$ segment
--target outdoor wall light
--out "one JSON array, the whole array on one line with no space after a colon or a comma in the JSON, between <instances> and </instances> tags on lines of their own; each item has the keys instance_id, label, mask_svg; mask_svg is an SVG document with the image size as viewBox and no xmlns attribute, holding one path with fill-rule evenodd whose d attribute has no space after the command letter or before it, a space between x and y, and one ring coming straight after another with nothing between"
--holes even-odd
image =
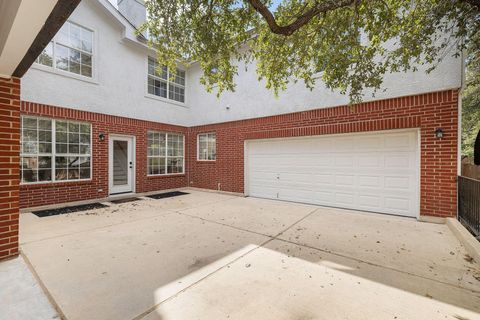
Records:
<instances>
[{"instance_id":1,"label":"outdoor wall light","mask_svg":"<svg viewBox=\"0 0 480 320\"><path fill-rule=\"evenodd\" d=\"M436 138L439 138L440 139L444 137L444 130L442 128L438 128L435 130L435 134Z\"/></svg>"},{"instance_id":2,"label":"outdoor wall light","mask_svg":"<svg viewBox=\"0 0 480 320\"><path fill-rule=\"evenodd\" d=\"M100 133L99 135L99 139L100 141L104 141L105 139L105 134L104 133Z\"/></svg>"}]
</instances>

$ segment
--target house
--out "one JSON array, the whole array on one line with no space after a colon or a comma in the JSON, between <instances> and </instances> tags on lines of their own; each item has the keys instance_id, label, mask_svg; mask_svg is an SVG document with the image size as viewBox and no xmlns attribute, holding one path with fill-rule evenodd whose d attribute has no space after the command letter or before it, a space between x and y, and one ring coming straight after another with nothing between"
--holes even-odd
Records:
<instances>
[{"instance_id":1,"label":"house","mask_svg":"<svg viewBox=\"0 0 480 320\"><path fill-rule=\"evenodd\" d=\"M0 165L0 260L9 258L18 255L19 231L19 167L20 127L20 96L21 90L20 79L25 73L44 48L44 43L48 43L77 6L80 0L70 0L58 1L54 0L36 1L6 1L0 0Z\"/></svg>"},{"instance_id":2,"label":"house","mask_svg":"<svg viewBox=\"0 0 480 320\"><path fill-rule=\"evenodd\" d=\"M201 72L198 64L184 70L180 65L175 79L169 80L169 70L156 71L155 53L134 30L146 16L141 0L119 0L118 10L107 0L83 0L21 80L21 110L22 128L20 208L108 198L119 194L142 193L185 187L194 187L238 193L250 196L315 204L405 216L428 220L456 215L457 199L457 175L459 168L459 92L462 86L462 59L447 56L432 73L426 74L421 66L420 71L385 75L385 89L374 97L367 94L364 102L351 107L347 96L329 90L320 84L311 92L301 84L293 84L277 98L258 81L252 65L247 71L239 67L236 92L224 93L219 99L198 83Z\"/></svg>"}]
</instances>

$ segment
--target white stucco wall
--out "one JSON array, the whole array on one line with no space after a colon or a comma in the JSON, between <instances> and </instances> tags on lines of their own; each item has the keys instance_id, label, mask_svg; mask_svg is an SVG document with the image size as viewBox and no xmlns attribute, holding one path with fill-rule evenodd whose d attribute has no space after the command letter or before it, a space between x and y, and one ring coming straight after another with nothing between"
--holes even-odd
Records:
<instances>
[{"instance_id":1,"label":"white stucco wall","mask_svg":"<svg viewBox=\"0 0 480 320\"><path fill-rule=\"evenodd\" d=\"M22 79L21 99L23 100L64 107L121 116L174 124L185 125L189 123L189 111L187 107L173 104L154 98L146 97L147 87L147 61L148 49L123 38L124 27L104 10L96 0L83 0L69 19L69 20L94 31L94 81L85 81L67 73L59 74L46 71L52 69L34 64Z\"/></svg>"},{"instance_id":2,"label":"white stucco wall","mask_svg":"<svg viewBox=\"0 0 480 320\"><path fill-rule=\"evenodd\" d=\"M146 97L146 87L147 71L146 65L148 49L132 41L124 39L124 27L98 3L107 0L84 0L74 12L70 20L95 31L95 79L93 83L80 80L73 77L54 74L33 66L22 79L22 99L30 101L77 109L187 126L237 120L342 105L348 103L348 97L327 89L319 82L314 90L310 91L300 82L291 86L277 98L258 81L255 71L255 66L250 66L246 72L243 66L239 66L239 74L236 78L237 87L234 93L226 92L218 99L214 93L207 93L199 82L201 71L195 64L187 72L186 104L182 106ZM428 75L423 71L386 75L384 84L385 92L379 91L373 99L370 94L365 94L365 100L390 98L448 89L459 88L462 80L461 59L456 59L448 55L435 71ZM133 30L126 30L130 38Z\"/></svg>"},{"instance_id":3,"label":"white stucco wall","mask_svg":"<svg viewBox=\"0 0 480 320\"><path fill-rule=\"evenodd\" d=\"M224 93L217 99L215 93L207 93L201 85L193 85L189 88L196 104L191 104L191 110L195 117L193 121L196 125L259 117L342 105L350 103L349 97L326 88L320 80L312 91L306 88L302 81L290 85L286 91L280 93L276 98L272 92L266 89L263 81L258 82L254 64L250 65L247 72L242 63L238 69L239 74L235 79L237 86L235 92ZM381 99L405 96L448 89L460 88L462 83L461 60L448 55L438 67L428 75L425 71L427 67L419 67L420 71L394 74L387 74L384 79L382 90L378 90L373 98L371 90L365 92L364 101L369 101ZM194 67L189 70L190 84L198 82L202 72L198 67Z\"/></svg>"}]
</instances>

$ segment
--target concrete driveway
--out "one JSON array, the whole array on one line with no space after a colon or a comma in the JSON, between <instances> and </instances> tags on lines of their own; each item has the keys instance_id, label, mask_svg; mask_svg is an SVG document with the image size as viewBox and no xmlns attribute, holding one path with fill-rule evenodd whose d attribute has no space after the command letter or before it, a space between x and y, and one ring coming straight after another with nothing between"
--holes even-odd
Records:
<instances>
[{"instance_id":1,"label":"concrete driveway","mask_svg":"<svg viewBox=\"0 0 480 320\"><path fill-rule=\"evenodd\" d=\"M148 199L80 213L40 218L28 213L21 214L20 248L66 319L140 319L157 320L206 319L270 319L274 320L327 319L480 319L480 266L470 258L463 247L445 225L421 223L411 219L306 205L188 190L188 195L158 200Z\"/></svg>"}]
</instances>

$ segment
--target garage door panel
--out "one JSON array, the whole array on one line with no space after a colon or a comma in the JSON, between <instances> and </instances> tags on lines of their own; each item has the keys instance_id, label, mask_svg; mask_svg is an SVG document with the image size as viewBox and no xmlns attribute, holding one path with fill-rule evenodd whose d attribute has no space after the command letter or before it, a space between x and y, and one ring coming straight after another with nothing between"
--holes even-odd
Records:
<instances>
[{"instance_id":1,"label":"garage door panel","mask_svg":"<svg viewBox=\"0 0 480 320\"><path fill-rule=\"evenodd\" d=\"M246 188L249 195L259 197L310 203L417 217L419 209L418 203L419 181L418 133L412 130L325 136L285 139L247 141L246 167Z\"/></svg>"}]
</instances>

